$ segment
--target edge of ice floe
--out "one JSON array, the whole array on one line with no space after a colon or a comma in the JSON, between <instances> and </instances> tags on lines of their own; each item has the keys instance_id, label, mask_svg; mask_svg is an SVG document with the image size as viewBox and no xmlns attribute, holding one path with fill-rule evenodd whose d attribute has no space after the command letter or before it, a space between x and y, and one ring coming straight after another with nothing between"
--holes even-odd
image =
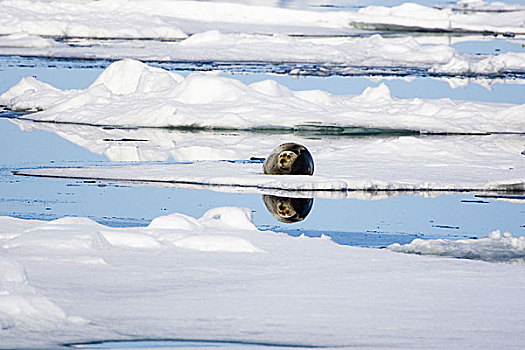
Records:
<instances>
[{"instance_id":1,"label":"edge of ice floe","mask_svg":"<svg viewBox=\"0 0 525 350\"><path fill-rule=\"evenodd\" d=\"M61 90L30 77L22 80L0 96L0 104L17 111L42 111L17 117L21 119L96 126L131 127L164 127L227 130L279 130L300 131L302 125L316 128L322 132L324 128L360 128L368 130L378 129L384 132L407 132L435 134L521 133L523 124L519 116L524 105L516 104L495 104L443 99L406 99L393 97L385 84L366 89L359 95L332 95L323 91L292 91L272 80L263 81L247 85L233 79L202 74L193 74L183 78L178 74L150 66L138 61L128 59L115 62L105 69L91 86L82 90ZM270 115L267 105L274 105ZM310 121L304 119L304 115L309 115Z\"/></svg>"},{"instance_id":2,"label":"edge of ice floe","mask_svg":"<svg viewBox=\"0 0 525 350\"><path fill-rule=\"evenodd\" d=\"M525 265L525 236L519 236L515 237L509 232L502 233L498 230L489 234L488 238L455 240L443 239L436 239L424 240L418 238L407 244L393 243L386 248L392 251L400 253L449 257L455 258L481 260L496 262L506 261L514 264Z\"/></svg>"},{"instance_id":3,"label":"edge of ice floe","mask_svg":"<svg viewBox=\"0 0 525 350\"><path fill-rule=\"evenodd\" d=\"M381 197L395 195L417 194L423 192L430 194L457 192L517 193L525 193L525 179L507 179L479 184L452 183L448 184L422 181L410 183L404 183L396 180L390 181L367 179L358 180L341 177L329 178L325 176L277 175L267 175L260 173L225 176L202 175L190 176L182 174L176 174L177 169L181 169L186 164L173 164L175 171L167 175L163 174L141 175L133 177L122 171L120 176L114 173L108 176L102 173L108 170L113 171L120 166L108 167L101 166L78 168L52 168L22 169L14 171L14 175L38 177L56 178L68 180L81 180L111 182L118 182L202 189L224 192L244 192L293 197L317 197L338 199L348 197ZM371 196L364 195L357 196L353 193L367 193Z\"/></svg>"}]
</instances>

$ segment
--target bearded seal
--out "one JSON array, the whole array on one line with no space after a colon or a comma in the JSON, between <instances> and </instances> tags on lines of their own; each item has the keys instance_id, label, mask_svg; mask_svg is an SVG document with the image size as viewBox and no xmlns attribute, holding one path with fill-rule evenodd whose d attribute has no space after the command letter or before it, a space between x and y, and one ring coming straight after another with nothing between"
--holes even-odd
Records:
<instances>
[{"instance_id":1,"label":"bearded seal","mask_svg":"<svg viewBox=\"0 0 525 350\"><path fill-rule=\"evenodd\" d=\"M266 159L263 165L264 174L277 175L313 175L314 169L314 164L313 159L309 151L302 145L295 143L284 143L273 150L271 154Z\"/></svg>"},{"instance_id":2,"label":"bearded seal","mask_svg":"<svg viewBox=\"0 0 525 350\"><path fill-rule=\"evenodd\" d=\"M285 223L295 223L304 220L311 210L313 203L313 198L295 198L281 197L270 195L263 195L263 200L268 210L272 215L275 218L279 221Z\"/></svg>"}]
</instances>

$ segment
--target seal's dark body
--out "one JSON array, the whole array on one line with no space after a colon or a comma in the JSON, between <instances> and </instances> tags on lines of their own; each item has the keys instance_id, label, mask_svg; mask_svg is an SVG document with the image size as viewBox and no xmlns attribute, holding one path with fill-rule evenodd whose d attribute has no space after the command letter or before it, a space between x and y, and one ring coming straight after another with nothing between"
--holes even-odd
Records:
<instances>
[{"instance_id":1,"label":"seal's dark body","mask_svg":"<svg viewBox=\"0 0 525 350\"><path fill-rule=\"evenodd\" d=\"M313 175L314 169L314 164L313 159L309 151L302 145L295 143L286 143L277 147L267 158L263 165L264 174L279 175Z\"/></svg>"}]
</instances>

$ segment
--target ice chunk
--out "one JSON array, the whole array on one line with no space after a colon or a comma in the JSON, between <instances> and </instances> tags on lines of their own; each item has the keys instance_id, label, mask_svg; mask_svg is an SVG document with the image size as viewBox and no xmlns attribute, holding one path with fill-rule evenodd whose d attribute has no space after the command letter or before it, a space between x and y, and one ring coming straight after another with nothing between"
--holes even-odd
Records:
<instances>
[{"instance_id":1,"label":"ice chunk","mask_svg":"<svg viewBox=\"0 0 525 350\"><path fill-rule=\"evenodd\" d=\"M180 75L158 68L152 67L138 61L128 59L112 63L109 67L104 70L91 86L92 87L103 83L112 93L117 94L146 93L149 92L165 90L173 87L184 78Z\"/></svg>"},{"instance_id":2,"label":"ice chunk","mask_svg":"<svg viewBox=\"0 0 525 350\"><path fill-rule=\"evenodd\" d=\"M171 96L176 101L188 104L205 104L214 102L231 101L238 100L248 93L246 90L246 86L237 80L204 74L191 74L173 89Z\"/></svg>"},{"instance_id":3,"label":"ice chunk","mask_svg":"<svg viewBox=\"0 0 525 350\"><path fill-rule=\"evenodd\" d=\"M189 230L193 230L198 229L202 226L197 219L178 213L158 217L152 220L148 227L152 229L168 229Z\"/></svg>"},{"instance_id":4,"label":"ice chunk","mask_svg":"<svg viewBox=\"0 0 525 350\"><path fill-rule=\"evenodd\" d=\"M368 88L359 96L337 96L322 92L293 92L275 82L265 81L248 86L236 80L207 74L193 74L183 79L166 71L151 68L137 61L125 60L113 64L101 74L92 86L84 90L57 90L31 79L24 80L1 96L0 102L15 110L45 108L45 111L24 116L39 121L53 121L107 126L182 127L243 129L263 128L268 129L294 129L306 124L318 126L404 130L427 133L469 133L522 132L524 128L523 112L525 105L495 104L443 99L404 99L392 97L387 86L382 84L376 88ZM132 149L123 153L130 159L138 156Z\"/></svg>"},{"instance_id":5,"label":"ice chunk","mask_svg":"<svg viewBox=\"0 0 525 350\"><path fill-rule=\"evenodd\" d=\"M525 259L525 236L513 237L511 233L506 232L502 234L499 230L488 234L488 238L479 239L457 240L438 239L434 240L430 240L416 239L410 243L405 245L393 244L387 248L393 251L412 254L444 256L467 259L473 259L497 262L501 262L520 259Z\"/></svg>"},{"instance_id":6,"label":"ice chunk","mask_svg":"<svg viewBox=\"0 0 525 350\"><path fill-rule=\"evenodd\" d=\"M207 226L214 225L224 225L243 230L257 230L256 226L252 222L252 214L250 210L246 208L218 207L209 210L204 214L200 220L203 224Z\"/></svg>"}]
</instances>

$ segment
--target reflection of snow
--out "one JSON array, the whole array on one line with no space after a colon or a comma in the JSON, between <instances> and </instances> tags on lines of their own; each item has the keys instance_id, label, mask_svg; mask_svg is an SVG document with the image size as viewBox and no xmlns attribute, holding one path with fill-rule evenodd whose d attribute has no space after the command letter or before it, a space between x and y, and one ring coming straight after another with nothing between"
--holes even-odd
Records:
<instances>
[{"instance_id":1,"label":"reflection of snow","mask_svg":"<svg viewBox=\"0 0 525 350\"><path fill-rule=\"evenodd\" d=\"M198 219L176 213L154 219L148 227L110 228L84 218L62 218L51 222L0 217L0 316L2 348L59 348L63 343L107 339L171 339L175 333L178 339L214 339L263 343L329 346L405 348L409 347L461 349L495 343L509 349L522 345L522 323L525 307L521 286L525 281L523 270L511 265L398 254L388 251L335 245L326 235L320 238L292 237L274 232L257 230L251 222L250 210L238 208L214 208ZM33 309L28 308L24 300L32 302ZM19 312L12 312L16 306L23 307Z\"/></svg>"},{"instance_id":2,"label":"reflection of snow","mask_svg":"<svg viewBox=\"0 0 525 350\"><path fill-rule=\"evenodd\" d=\"M497 104L462 101L394 98L386 85L375 88L368 88L359 96L337 96L319 90L303 91L293 91L271 80L246 85L236 80L207 74L192 74L185 78L173 73L132 60L113 62L90 87L84 90L60 90L32 78L25 78L0 97L0 102L15 110L45 110L24 117L34 120L76 123L94 125L158 127L179 127L251 130L256 129L315 129L321 127L351 127L399 130L411 130L424 133L464 133L521 132L525 129L525 105Z\"/></svg>"}]
</instances>

